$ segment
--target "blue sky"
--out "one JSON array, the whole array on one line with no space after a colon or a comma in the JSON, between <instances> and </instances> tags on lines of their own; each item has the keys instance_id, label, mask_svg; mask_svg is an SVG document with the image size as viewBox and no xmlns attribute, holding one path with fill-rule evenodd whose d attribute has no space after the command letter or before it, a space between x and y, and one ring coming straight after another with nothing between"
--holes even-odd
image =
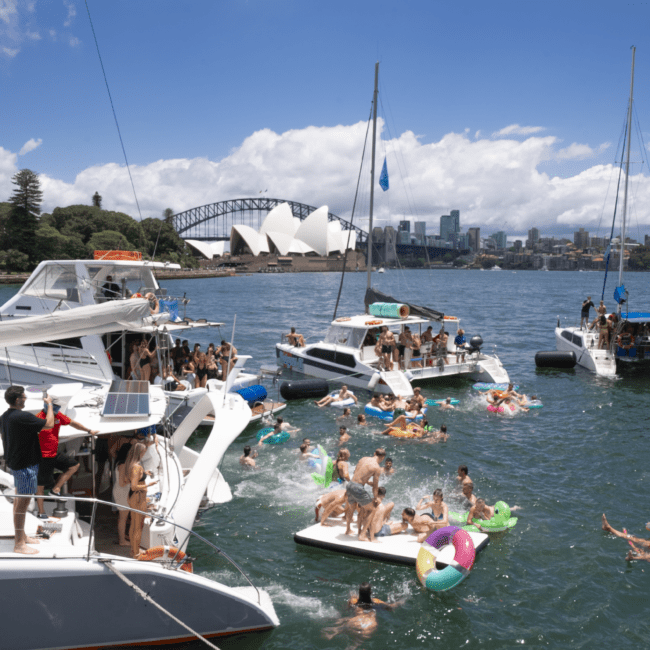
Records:
<instances>
[{"instance_id":1,"label":"blue sky","mask_svg":"<svg viewBox=\"0 0 650 650\"><path fill-rule=\"evenodd\" d=\"M267 191L269 196L322 205L344 217L350 213L370 104L375 60L381 62L381 156L387 154L392 189L377 198L378 218L396 222L403 217L429 221L435 234L439 216L460 208L463 228L480 225L484 234L504 227L513 236L537 225L544 234L562 235L584 225L595 234L609 229L612 173L629 93L631 45L637 45L635 102L645 142L650 142L650 3L606 0L408 2L202 1L88 1L143 215L158 217L166 206L178 211L207 203ZM0 75L3 103L0 143L0 200L11 193L11 175L25 166L43 175L44 208L89 201L95 189L104 197L104 207L137 215L84 2L76 0L0 1ZM636 202L631 214L632 237L650 230L650 183L637 164L633 184ZM642 160L639 145L633 159Z\"/></svg>"}]
</instances>

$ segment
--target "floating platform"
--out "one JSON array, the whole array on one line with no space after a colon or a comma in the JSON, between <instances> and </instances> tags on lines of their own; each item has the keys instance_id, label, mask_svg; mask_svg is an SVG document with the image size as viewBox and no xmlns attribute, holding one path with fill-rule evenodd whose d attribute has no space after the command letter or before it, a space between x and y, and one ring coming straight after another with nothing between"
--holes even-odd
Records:
<instances>
[{"instance_id":1,"label":"floating platform","mask_svg":"<svg viewBox=\"0 0 650 650\"><path fill-rule=\"evenodd\" d=\"M415 566L418 553L421 545L417 540L417 534L410 528L405 532L395 535L377 538L378 542L358 541L355 524L352 535L345 535L345 522L339 519L333 519L331 527L316 524L294 534L294 541L299 544L351 555L398 564ZM486 547L489 541L488 534L469 532L477 552Z\"/></svg>"}]
</instances>

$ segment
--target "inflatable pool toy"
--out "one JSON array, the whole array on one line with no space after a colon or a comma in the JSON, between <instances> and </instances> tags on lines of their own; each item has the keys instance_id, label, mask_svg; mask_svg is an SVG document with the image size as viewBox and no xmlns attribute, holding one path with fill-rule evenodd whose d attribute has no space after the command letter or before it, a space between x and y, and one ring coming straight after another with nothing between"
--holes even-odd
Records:
<instances>
[{"instance_id":1,"label":"inflatable pool toy","mask_svg":"<svg viewBox=\"0 0 650 650\"><path fill-rule=\"evenodd\" d=\"M312 479L316 482L317 485L328 488L332 481L333 471L333 462L320 444L318 447L320 458L318 461L315 459L310 459L317 463L318 471L311 474Z\"/></svg>"},{"instance_id":2,"label":"inflatable pool toy","mask_svg":"<svg viewBox=\"0 0 650 650\"><path fill-rule=\"evenodd\" d=\"M506 407L512 412L514 412L515 408L514 404L504 405L500 405L498 406L493 404L489 404L486 409L490 412L506 413Z\"/></svg>"},{"instance_id":3,"label":"inflatable pool toy","mask_svg":"<svg viewBox=\"0 0 650 650\"><path fill-rule=\"evenodd\" d=\"M479 382L474 384L473 385L473 389L480 391L497 390L504 391L508 389L509 383L493 383ZM517 385L513 385L513 390L518 390L519 386Z\"/></svg>"},{"instance_id":4,"label":"inflatable pool toy","mask_svg":"<svg viewBox=\"0 0 650 650\"><path fill-rule=\"evenodd\" d=\"M473 532L478 530L489 533L503 532L514 527L518 521L518 517L511 517L511 513L508 504L502 501L498 501L494 507L495 514L491 519L487 520L473 519L474 523L480 525L480 530L474 525L467 525L463 527L464 530Z\"/></svg>"},{"instance_id":5,"label":"inflatable pool toy","mask_svg":"<svg viewBox=\"0 0 650 650\"><path fill-rule=\"evenodd\" d=\"M425 404L429 406L438 406L446 402L446 399L427 399L426 401L425 399ZM461 402L459 400L455 398L451 398L451 405L457 405Z\"/></svg>"},{"instance_id":6,"label":"inflatable pool toy","mask_svg":"<svg viewBox=\"0 0 650 650\"><path fill-rule=\"evenodd\" d=\"M384 411L368 403L364 408L365 414L374 417L376 417L389 422L393 421L395 419L395 415L394 411ZM406 419L418 421L422 420L427 411L426 407L414 418L408 418Z\"/></svg>"},{"instance_id":7,"label":"inflatable pool toy","mask_svg":"<svg viewBox=\"0 0 650 650\"><path fill-rule=\"evenodd\" d=\"M263 444L280 444L285 442L290 439L290 434L286 431L279 431L279 432L263 441ZM267 427L260 430L257 435L256 438L258 442L266 435L275 430L271 427Z\"/></svg>"},{"instance_id":8,"label":"inflatable pool toy","mask_svg":"<svg viewBox=\"0 0 650 650\"><path fill-rule=\"evenodd\" d=\"M346 399L341 401L335 401L330 403L330 406L341 408L349 407L356 403L352 396ZM330 396L334 398L338 397L340 391L335 391L331 393L330 392ZM348 390L348 392L351 396L355 394Z\"/></svg>"},{"instance_id":9,"label":"inflatable pool toy","mask_svg":"<svg viewBox=\"0 0 650 650\"><path fill-rule=\"evenodd\" d=\"M416 558L416 573L423 586L432 591L446 591L458 585L468 575L474 564L476 553L475 547L471 537L468 532L456 526L448 526L433 532L422 544Z\"/></svg>"},{"instance_id":10,"label":"inflatable pool toy","mask_svg":"<svg viewBox=\"0 0 650 650\"><path fill-rule=\"evenodd\" d=\"M525 408L534 409L542 408L544 406L542 402L539 400L532 400L528 401L524 406Z\"/></svg>"},{"instance_id":11,"label":"inflatable pool toy","mask_svg":"<svg viewBox=\"0 0 650 650\"><path fill-rule=\"evenodd\" d=\"M422 430L413 423L408 423L405 429L399 428L393 428L387 435L394 437L401 438L419 438L423 436Z\"/></svg>"}]
</instances>

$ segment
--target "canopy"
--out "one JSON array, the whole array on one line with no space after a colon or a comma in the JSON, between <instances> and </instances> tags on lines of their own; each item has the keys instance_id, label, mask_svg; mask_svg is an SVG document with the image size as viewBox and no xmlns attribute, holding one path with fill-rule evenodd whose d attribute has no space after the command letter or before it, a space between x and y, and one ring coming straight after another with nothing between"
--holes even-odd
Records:
<instances>
[{"instance_id":1,"label":"canopy","mask_svg":"<svg viewBox=\"0 0 650 650\"><path fill-rule=\"evenodd\" d=\"M622 312L621 316L622 320L633 323L641 323L650 322L650 312L629 312L624 314Z\"/></svg>"},{"instance_id":2,"label":"canopy","mask_svg":"<svg viewBox=\"0 0 650 650\"><path fill-rule=\"evenodd\" d=\"M57 311L46 315L6 320L0 322L0 347L8 347L92 335L99 335L118 330L132 330L153 324L148 301L144 299L125 300L110 301L100 304L80 307L63 311Z\"/></svg>"},{"instance_id":3,"label":"canopy","mask_svg":"<svg viewBox=\"0 0 650 650\"><path fill-rule=\"evenodd\" d=\"M403 301L398 300L373 288L368 288L364 299L366 310L370 304L377 302L398 303L408 304L410 311L410 315L432 321L443 321L444 313Z\"/></svg>"}]
</instances>

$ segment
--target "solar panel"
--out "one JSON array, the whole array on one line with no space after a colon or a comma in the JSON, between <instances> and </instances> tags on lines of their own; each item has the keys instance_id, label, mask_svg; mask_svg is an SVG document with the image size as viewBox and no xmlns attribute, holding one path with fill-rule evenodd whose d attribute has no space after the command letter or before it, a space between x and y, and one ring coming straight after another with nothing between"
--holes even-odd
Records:
<instances>
[{"instance_id":1,"label":"solar panel","mask_svg":"<svg viewBox=\"0 0 650 650\"><path fill-rule=\"evenodd\" d=\"M112 381L110 389L105 401L102 413L102 417L148 417L150 413L149 404L149 383L145 381L122 380Z\"/></svg>"}]
</instances>

